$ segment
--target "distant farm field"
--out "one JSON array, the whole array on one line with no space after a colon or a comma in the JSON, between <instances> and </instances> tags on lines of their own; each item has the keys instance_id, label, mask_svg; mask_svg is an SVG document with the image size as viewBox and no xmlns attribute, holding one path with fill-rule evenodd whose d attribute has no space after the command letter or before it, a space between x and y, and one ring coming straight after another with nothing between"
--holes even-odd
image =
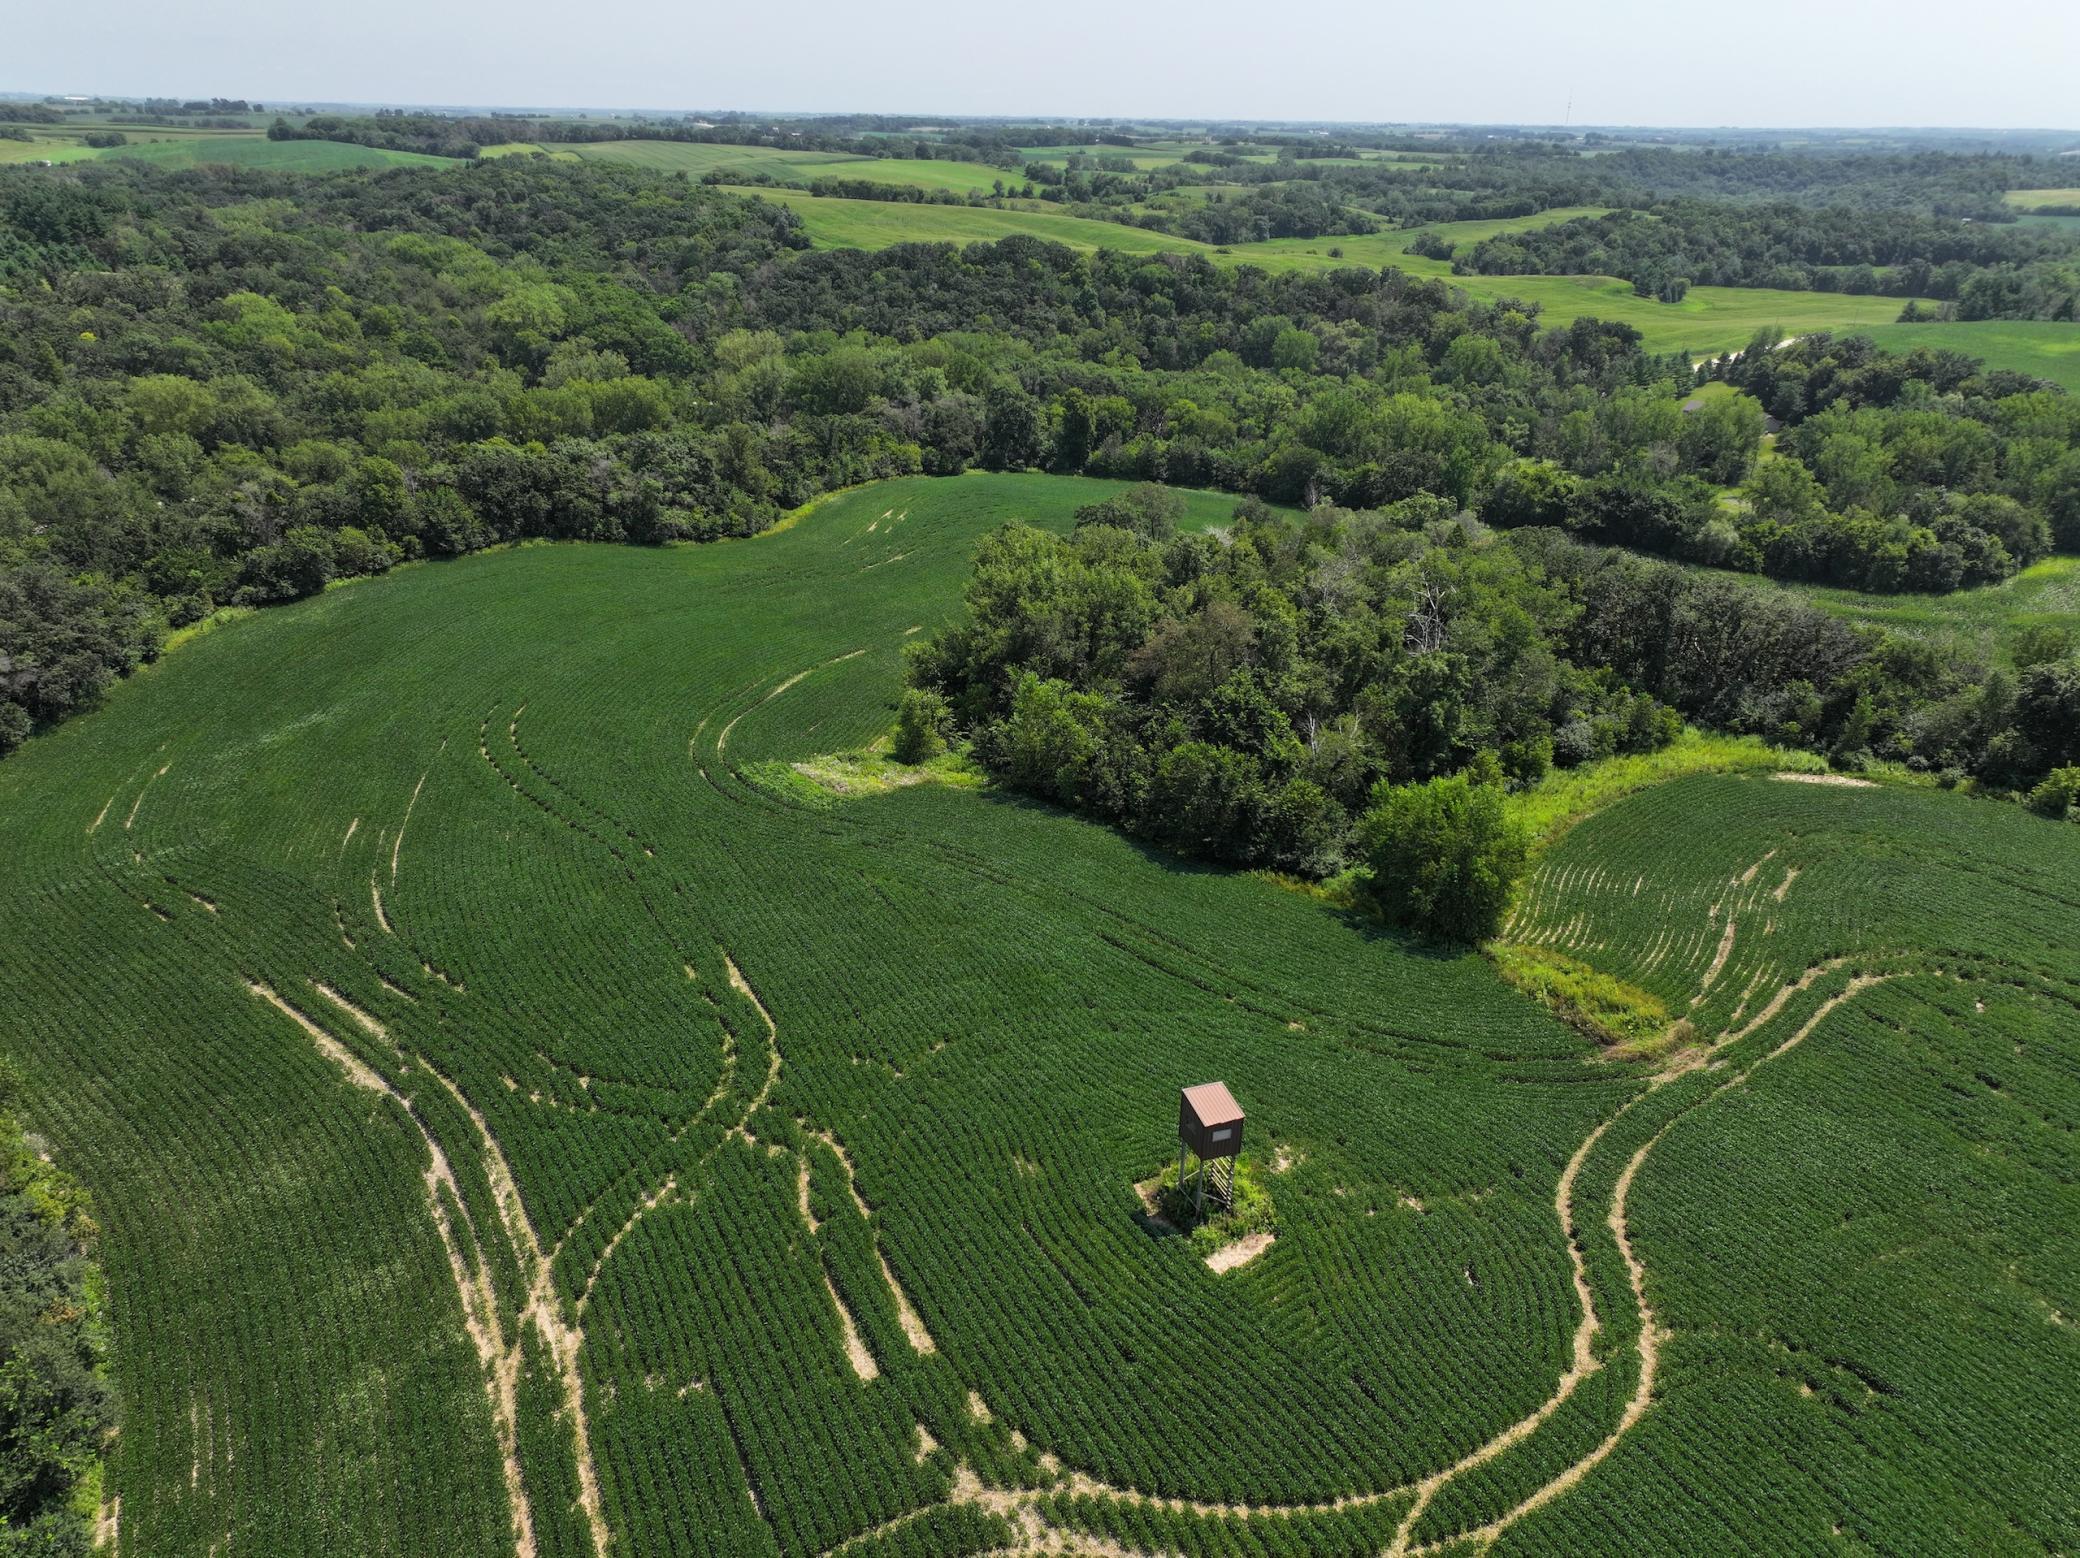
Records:
<instances>
[{"instance_id":1,"label":"distant farm field","mask_svg":"<svg viewBox=\"0 0 2080 1558\"><path fill-rule=\"evenodd\" d=\"M1759 329L1776 329L1787 335L1819 329L1851 331L1896 320L1902 300L1826 293L1695 286L1681 303L1671 305L1637 297L1629 283L1605 277L1549 276L1452 276L1449 263L1407 254L1414 231L1216 246L1120 224L1042 212L821 199L795 191L744 188L736 191L786 203L799 214L817 246L878 248L901 242L979 242L1020 234L1050 239L1081 249L1112 248L1126 253L1192 253L1221 264L1252 264L1274 272L1327 270L1350 265L1396 268L1445 280L1477 297L1536 302L1550 326L1589 316L1623 322L1639 329L1648 350L1702 355L1744 347ZM1460 243L1594 213L1600 208L1571 208L1527 218L1434 225L1431 230Z\"/></svg>"},{"instance_id":2,"label":"distant farm field","mask_svg":"<svg viewBox=\"0 0 2080 1558\"><path fill-rule=\"evenodd\" d=\"M0 140L0 162L49 161L63 163L117 159L149 162L164 167L239 166L294 172L324 172L353 168L400 166L454 167L450 159L320 140L272 141L264 133L243 131L193 132L131 127L125 129L129 144L110 148L89 148L73 137L21 142Z\"/></svg>"},{"instance_id":3,"label":"distant farm field","mask_svg":"<svg viewBox=\"0 0 2080 1558\"><path fill-rule=\"evenodd\" d=\"M2010 190L2002 197L2010 205L2026 211L2049 207L2069 207L2080 208L2080 187Z\"/></svg>"},{"instance_id":4,"label":"distant farm field","mask_svg":"<svg viewBox=\"0 0 2080 1558\"><path fill-rule=\"evenodd\" d=\"M1878 594L1808 585L1782 585L1818 606L1854 622L1884 627L1980 658L1990 664L2003 664L2018 632L2032 626L2066 626L2080 631L2080 558L2063 556L2046 559L2003 582L1939 595Z\"/></svg>"},{"instance_id":5,"label":"distant farm field","mask_svg":"<svg viewBox=\"0 0 2080 1558\"><path fill-rule=\"evenodd\" d=\"M482 155L497 156L538 153L566 160L613 162L684 173L696 180L715 173L764 174L781 179L805 182L827 177L853 178L961 193L989 193L998 179L1017 182L1018 174L973 163L916 159L875 159L843 153L792 151L783 148L637 139L625 141L557 143L547 146L516 144L486 147Z\"/></svg>"},{"instance_id":6,"label":"distant farm field","mask_svg":"<svg viewBox=\"0 0 2080 1558\"><path fill-rule=\"evenodd\" d=\"M801 216L812 243L821 248L882 248L901 243L950 242L960 244L995 241L1020 235L1044 239L1087 251L1110 247L1127 253L1199 253L1213 259L1213 247L1130 226L1043 211L816 197L804 191L742 186L731 191L784 204Z\"/></svg>"},{"instance_id":7,"label":"distant farm field","mask_svg":"<svg viewBox=\"0 0 2080 1558\"><path fill-rule=\"evenodd\" d=\"M978 541L1012 517L1059 529L1114 484L1030 475L894 480L830 497L770 536L695 548L524 546L341 588L200 636L0 766L0 1024L27 1075L29 1121L96 1197L124 1413L107 1481L121 1553L202 1558L231 1533L265 1555L930 1557L1012 1550L1258 1555L1826 1550L1837 1524L1873 1551L1919 1550L1939 1530L1973 1550L2072 1549L2080 1428L2040 1404L2076 1398L2079 1053L2080 829L1957 796L1744 777L1681 779L1590 816L1546 855L1509 928L1517 947L1602 969L1688 1019L1670 1055L1614 1056L1505 986L1482 957L1440 954L1260 878L1185 865L1084 820L971 784L840 795L811 779L889 728L906 648L954 613ZM1174 1155L1177 1087L1216 1076L1245 1103L1252 1168L1275 1202L1276 1241L1225 1273L1148 1217L1137 1188Z\"/></svg>"},{"instance_id":8,"label":"distant farm field","mask_svg":"<svg viewBox=\"0 0 2080 1558\"><path fill-rule=\"evenodd\" d=\"M1984 359L1990 367L2009 369L2050 379L2074 393L2080 393L2080 323L2037 321L1978 321L1913 324L1873 324L1860 329L1889 350L1904 351L1920 346L1959 351Z\"/></svg>"}]
</instances>

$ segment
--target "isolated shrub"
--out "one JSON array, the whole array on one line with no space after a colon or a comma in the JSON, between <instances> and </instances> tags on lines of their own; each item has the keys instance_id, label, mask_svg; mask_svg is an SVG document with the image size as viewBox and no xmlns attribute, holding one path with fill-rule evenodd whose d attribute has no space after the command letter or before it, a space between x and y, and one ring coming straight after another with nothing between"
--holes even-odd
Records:
<instances>
[{"instance_id":1,"label":"isolated shrub","mask_svg":"<svg viewBox=\"0 0 2080 1558\"><path fill-rule=\"evenodd\" d=\"M1350 819L1340 804L1317 784L1305 779L1293 779L1269 797L1262 819L1261 840L1262 863L1273 868L1316 877L1329 875L1340 868Z\"/></svg>"},{"instance_id":2,"label":"isolated shrub","mask_svg":"<svg viewBox=\"0 0 2080 1558\"><path fill-rule=\"evenodd\" d=\"M1551 735L1540 735L1509 742L1500 752L1500 766L1514 787L1522 789L1533 787L1548 775L1554 760L1554 743Z\"/></svg>"},{"instance_id":3,"label":"isolated shrub","mask_svg":"<svg viewBox=\"0 0 2080 1558\"><path fill-rule=\"evenodd\" d=\"M2080 804L2080 766L2069 766L2054 770L2032 789L2029 795L2029 803L2032 809L2045 816L2060 819L2070 816Z\"/></svg>"},{"instance_id":4,"label":"isolated shrub","mask_svg":"<svg viewBox=\"0 0 2080 1558\"><path fill-rule=\"evenodd\" d=\"M348 526L337 531L334 540L334 554L338 574L343 577L374 575L387 571L397 560L396 550L391 544L356 527Z\"/></svg>"},{"instance_id":5,"label":"isolated shrub","mask_svg":"<svg viewBox=\"0 0 2080 1558\"><path fill-rule=\"evenodd\" d=\"M1080 530L1095 525L1110 526L1129 531L1145 541L1163 543L1174 535L1187 510L1185 499L1170 488L1143 482L1114 497L1078 508L1075 513L1075 527Z\"/></svg>"},{"instance_id":6,"label":"isolated shrub","mask_svg":"<svg viewBox=\"0 0 2080 1558\"><path fill-rule=\"evenodd\" d=\"M330 534L314 526L298 526L287 531L278 542L258 548L247 555L241 570L242 595L248 604L264 604L292 600L319 592L335 575L335 557Z\"/></svg>"},{"instance_id":7,"label":"isolated shrub","mask_svg":"<svg viewBox=\"0 0 2080 1558\"><path fill-rule=\"evenodd\" d=\"M1551 747L1551 761L1555 767L1570 768L1592 760L1596 755L1595 733L1589 721L1576 717L1553 732Z\"/></svg>"},{"instance_id":8,"label":"isolated shrub","mask_svg":"<svg viewBox=\"0 0 2080 1558\"><path fill-rule=\"evenodd\" d=\"M1509 816L1502 790L1457 775L1417 785L1377 785L1361 827L1365 856L1372 871L1371 893L1390 921L1435 939L1471 943L1496 935L1516 883L1528 864L1529 838L1522 825Z\"/></svg>"},{"instance_id":9,"label":"isolated shrub","mask_svg":"<svg viewBox=\"0 0 2080 1558\"><path fill-rule=\"evenodd\" d=\"M906 690L901 701L893 744L893 754L899 762L913 765L928 761L946 751L945 731L950 721L950 708L945 698L933 690L913 687Z\"/></svg>"}]
</instances>

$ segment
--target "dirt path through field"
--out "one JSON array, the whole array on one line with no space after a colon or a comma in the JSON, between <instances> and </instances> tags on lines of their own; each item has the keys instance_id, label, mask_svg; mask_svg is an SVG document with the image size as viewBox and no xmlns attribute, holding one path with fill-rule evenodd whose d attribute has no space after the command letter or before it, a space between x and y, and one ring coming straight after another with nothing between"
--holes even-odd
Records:
<instances>
[{"instance_id":1,"label":"dirt path through field","mask_svg":"<svg viewBox=\"0 0 2080 1558\"><path fill-rule=\"evenodd\" d=\"M507 1342L487 1270L473 1258L473 1246L481 1242L481 1231L470 1224L462 1193L443 1147L413 1109L410 1100L314 1020L263 983L248 978L247 990L298 1025L321 1055L340 1069L351 1086L393 1099L417 1129L430 1158L422 1180L428 1211L445 1251L464 1322L482 1372L495 1435L499 1445L517 1558L536 1558L537 1548L533 1517L518 1453L518 1369L507 1364L518 1357L517 1339ZM450 1219L451 1204L463 1220L469 1236L466 1242Z\"/></svg>"},{"instance_id":2,"label":"dirt path through field","mask_svg":"<svg viewBox=\"0 0 2080 1558\"><path fill-rule=\"evenodd\" d=\"M610 1537L604 1518L596 1466L591 1446L582 1374L577 1361L584 1340L581 1327L566 1321L555 1287L552 1264L539 1243L508 1162L484 1115L450 1078L421 1058L421 1062L467 1114L479 1135L484 1168L508 1241L520 1262L528 1290L522 1317L532 1322L551 1353L560 1381L565 1408L570 1415L579 1483L579 1500L596 1554L605 1555ZM517 1337L500 1365L504 1387L517 1394L522 1354Z\"/></svg>"},{"instance_id":3,"label":"dirt path through field","mask_svg":"<svg viewBox=\"0 0 2080 1558\"><path fill-rule=\"evenodd\" d=\"M1624 1261L1639 1323L1636 1349L1640 1363L1639 1380L1611 1432L1592 1449L1497 1520L1476 1530L1412 1549L1405 1546L1404 1535L1429 1499L1421 1496L1388 1555L1424 1554L1467 1542L1482 1550L1523 1517L1570 1491L1611 1454L1652 1405L1663 1343L1669 1335L1659 1324L1646 1292L1646 1269L1635 1248L1628 1217L1629 1196L1640 1168L1674 1125L1725 1094L1746 1084L1761 1067L1793 1050L1838 1009L1870 987L1896 975L1863 973L1853 976L1841 991L1825 1000L1791 1036L1669 1120L1633 1153L1616 1181L1606 1221ZM1704 1059L1758 1030L1782 1012L1790 1000L1825 975L1847 965L1849 959L1837 959L1807 970L1799 979L1784 984L1762 1011L1744 1027L1725 1033L1693 1060L1664 1071L1650 1086L1649 1093L1696 1069ZM1633 1105L1629 1103L1585 1142L1562 1181L1571 1181L1573 1171L1606 1128ZM1577 1252L1578 1282L1586 1286ZM1464 1462L1438 1484L1465 1469Z\"/></svg>"}]
</instances>

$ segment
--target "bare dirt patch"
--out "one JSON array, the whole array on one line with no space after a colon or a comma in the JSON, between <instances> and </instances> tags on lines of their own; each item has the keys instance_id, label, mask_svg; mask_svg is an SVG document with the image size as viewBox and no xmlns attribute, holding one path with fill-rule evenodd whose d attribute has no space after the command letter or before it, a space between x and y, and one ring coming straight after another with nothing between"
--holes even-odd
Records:
<instances>
[{"instance_id":1,"label":"bare dirt patch","mask_svg":"<svg viewBox=\"0 0 2080 1558\"><path fill-rule=\"evenodd\" d=\"M142 804L152 785L168 771L172 764L168 763L157 770L142 786L122 825L126 831L132 830Z\"/></svg>"},{"instance_id":2,"label":"bare dirt patch","mask_svg":"<svg viewBox=\"0 0 2080 1558\"><path fill-rule=\"evenodd\" d=\"M928 1354L937 1352L935 1343L886 1259L877 1249L877 1259L898 1311L899 1321L913 1349L920 1353Z\"/></svg>"},{"instance_id":3,"label":"bare dirt patch","mask_svg":"<svg viewBox=\"0 0 2080 1558\"><path fill-rule=\"evenodd\" d=\"M1539 1407L1465 1456L1417 1484L1415 1500L1399 1524L1388 1550L1388 1558L1410 1553L1412 1532L1418 1520L1446 1483L1497 1456L1529 1436L1564 1403L1587 1376L1602 1366L1594 1352L1593 1341L1600 1327L1573 1216L1573 1189L1584 1161L1617 1115L1596 1126L1577 1148L1564 1169L1556 1187L1554 1206L1568 1250L1581 1317L1573 1337L1571 1365L1556 1383L1553 1393Z\"/></svg>"},{"instance_id":4,"label":"bare dirt patch","mask_svg":"<svg viewBox=\"0 0 2080 1558\"><path fill-rule=\"evenodd\" d=\"M446 1075L429 1065L428 1069L469 1116L480 1138L482 1162L505 1232L527 1283L527 1301L521 1315L533 1324L548 1347L560 1378L565 1409L571 1420L579 1481L579 1501L596 1554L605 1554L611 1537L603 1517L597 1471L591 1447L578 1354L584 1341L582 1328L567 1321L554 1282L553 1268L530 1223L516 1182L500 1145L482 1113ZM500 1361L498 1375L501 1392L517 1400L522 1354L518 1337Z\"/></svg>"},{"instance_id":5,"label":"bare dirt patch","mask_svg":"<svg viewBox=\"0 0 2080 1558\"><path fill-rule=\"evenodd\" d=\"M634 1208L621 1227L612 1235L595 1260L576 1303L578 1314L582 1318L600 1274L611 1256L644 1215L675 1197L678 1179L674 1175L668 1175L663 1182Z\"/></svg>"},{"instance_id":6,"label":"bare dirt patch","mask_svg":"<svg viewBox=\"0 0 2080 1558\"><path fill-rule=\"evenodd\" d=\"M805 1134L825 1145L834 1153L844 1171L848 1193L860 1217L864 1220L871 1217L871 1210L858 1189L856 1168L846 1148L830 1131L810 1130L805 1128Z\"/></svg>"},{"instance_id":7,"label":"bare dirt patch","mask_svg":"<svg viewBox=\"0 0 2080 1558\"><path fill-rule=\"evenodd\" d=\"M1707 969L1701 982L1698 994L1692 1000L1692 1007L1700 1004L1721 973L1733 949L1736 937L1736 922L1733 916L1729 915L1719 944L1712 961Z\"/></svg>"},{"instance_id":8,"label":"bare dirt patch","mask_svg":"<svg viewBox=\"0 0 2080 1558\"><path fill-rule=\"evenodd\" d=\"M869 1381L879 1377L879 1366L861 1337L854 1319L827 1274L824 1279L826 1288L840 1321L848 1360L855 1374L863 1381Z\"/></svg>"},{"instance_id":9,"label":"bare dirt patch","mask_svg":"<svg viewBox=\"0 0 2080 1558\"><path fill-rule=\"evenodd\" d=\"M1777 781L1850 788L1876 788L1873 781L1849 775L1830 773L1813 773L1781 771L1770 776Z\"/></svg>"},{"instance_id":10,"label":"bare dirt patch","mask_svg":"<svg viewBox=\"0 0 2080 1558\"><path fill-rule=\"evenodd\" d=\"M388 1036L387 1029L383 1023L348 999L330 985L311 980L312 988L338 1008L374 1037L387 1040Z\"/></svg>"},{"instance_id":11,"label":"bare dirt patch","mask_svg":"<svg viewBox=\"0 0 2080 1558\"><path fill-rule=\"evenodd\" d=\"M732 959L725 952L723 960L730 985L752 1005L767 1028L770 1053L767 1073L758 1091L747 1107L742 1119L730 1134L748 1136L746 1128L753 1115L764 1105L778 1081L782 1059L777 1037L777 1025L770 1013Z\"/></svg>"},{"instance_id":12,"label":"bare dirt patch","mask_svg":"<svg viewBox=\"0 0 2080 1558\"><path fill-rule=\"evenodd\" d=\"M797 1161L798 1178L797 1183L799 1213L809 1232L813 1235L819 1230L820 1225L812 1211L810 1193L810 1167L807 1156L803 1155Z\"/></svg>"},{"instance_id":13,"label":"bare dirt patch","mask_svg":"<svg viewBox=\"0 0 2080 1558\"><path fill-rule=\"evenodd\" d=\"M1277 1236L1269 1231L1251 1234L1220 1247L1205 1258L1205 1263L1210 1270L1218 1274L1236 1269L1256 1259L1274 1244Z\"/></svg>"},{"instance_id":14,"label":"bare dirt patch","mask_svg":"<svg viewBox=\"0 0 2080 1558\"><path fill-rule=\"evenodd\" d=\"M394 840L390 864L390 877L394 884L398 874L401 848L410 817L425 783L427 775L423 772L413 791Z\"/></svg>"},{"instance_id":15,"label":"bare dirt patch","mask_svg":"<svg viewBox=\"0 0 2080 1558\"><path fill-rule=\"evenodd\" d=\"M469 1223L460 1188L443 1148L411 1108L410 1101L316 1023L265 985L248 979L247 989L296 1023L325 1057L340 1067L351 1085L387 1096L400 1104L422 1137L430 1158L421 1183L429 1212L448 1258L450 1273L462 1307L464 1324L481 1367L495 1435L501 1450L504 1480L514 1523L516 1558L536 1558L537 1544L518 1452L517 1428L518 1338L509 1347L486 1269L471 1258L478 1231ZM466 1241L450 1219L451 1204L463 1219L470 1236Z\"/></svg>"}]
</instances>

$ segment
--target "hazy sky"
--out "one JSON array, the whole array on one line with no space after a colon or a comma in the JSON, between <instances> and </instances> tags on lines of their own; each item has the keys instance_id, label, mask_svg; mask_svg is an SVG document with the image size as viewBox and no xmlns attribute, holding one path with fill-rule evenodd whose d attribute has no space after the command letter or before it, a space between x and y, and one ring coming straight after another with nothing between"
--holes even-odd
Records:
<instances>
[{"instance_id":1,"label":"hazy sky","mask_svg":"<svg viewBox=\"0 0 2080 1558\"><path fill-rule=\"evenodd\" d=\"M1618 124L2080 127L2080 0L1474 0L846 0L377 0L294 5L278 0L101 0L93 6L11 6L0 89L409 103L1560 123Z\"/></svg>"}]
</instances>

